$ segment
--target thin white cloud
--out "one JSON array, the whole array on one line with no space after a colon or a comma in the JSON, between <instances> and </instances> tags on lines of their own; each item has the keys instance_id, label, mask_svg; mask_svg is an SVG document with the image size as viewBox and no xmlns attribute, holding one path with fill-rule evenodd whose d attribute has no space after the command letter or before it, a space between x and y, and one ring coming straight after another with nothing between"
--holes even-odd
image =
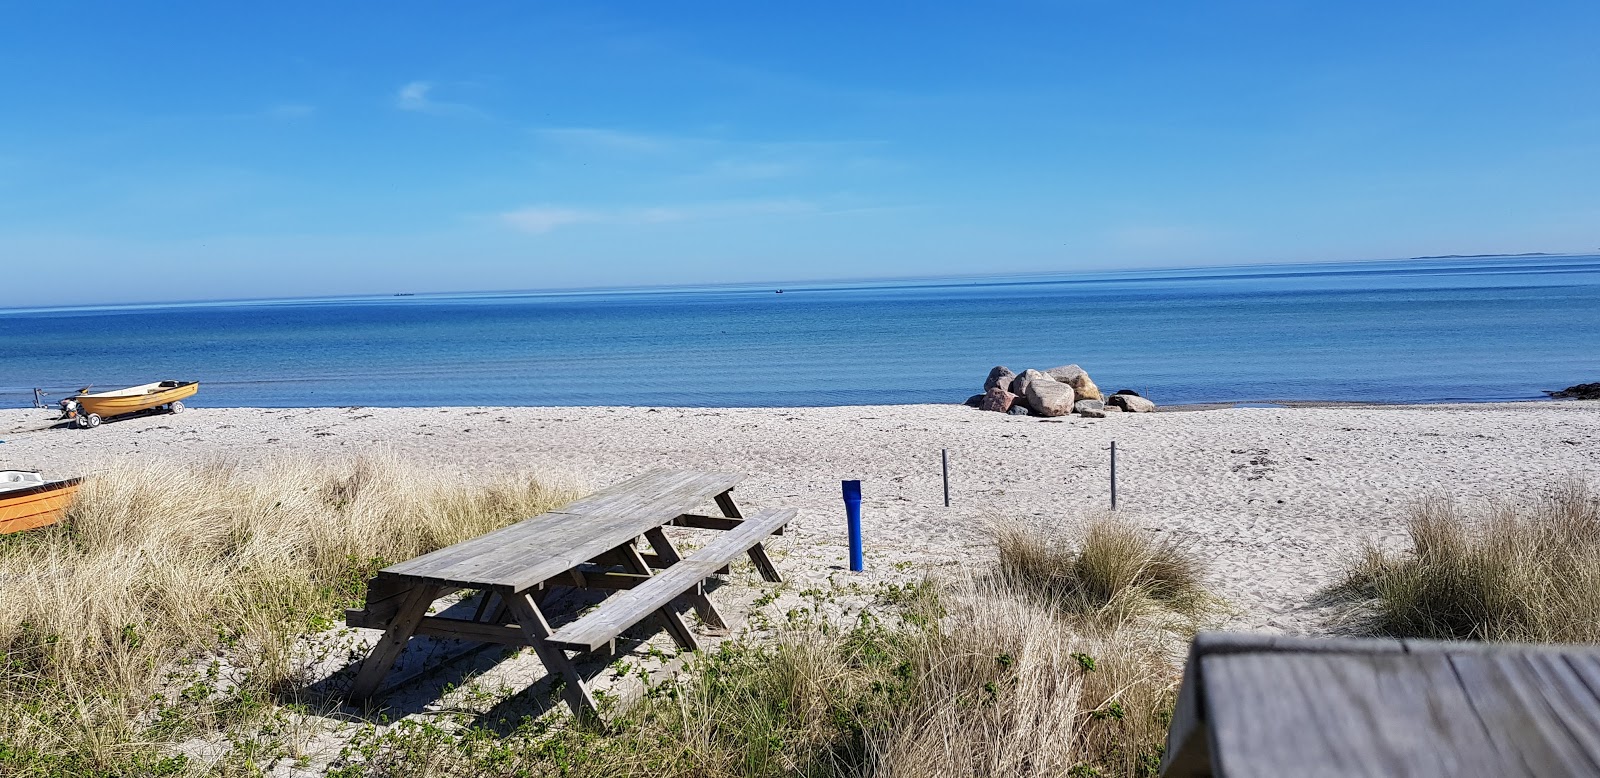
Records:
<instances>
[{"instance_id":1,"label":"thin white cloud","mask_svg":"<svg viewBox=\"0 0 1600 778\"><path fill-rule=\"evenodd\" d=\"M645 225L728 219L754 216L810 213L820 211L814 203L801 200L750 200L627 208L593 209L546 205L530 206L499 214L499 221L513 229L532 234L544 234L565 226L586 223L620 225Z\"/></svg>"},{"instance_id":2,"label":"thin white cloud","mask_svg":"<svg viewBox=\"0 0 1600 778\"><path fill-rule=\"evenodd\" d=\"M683 139L603 128L577 127L557 127L534 130L538 135L546 140L564 145L603 150L642 153L652 153L665 151L680 147L685 143Z\"/></svg>"},{"instance_id":3,"label":"thin white cloud","mask_svg":"<svg viewBox=\"0 0 1600 778\"><path fill-rule=\"evenodd\" d=\"M543 234L562 226L586 222L598 221L602 215L598 212L571 208L540 206L531 206L500 214L500 219L506 224L517 230L533 234Z\"/></svg>"},{"instance_id":4,"label":"thin white cloud","mask_svg":"<svg viewBox=\"0 0 1600 778\"><path fill-rule=\"evenodd\" d=\"M473 107L462 103L441 101L435 97L438 85L434 81L416 80L401 86L395 95L394 102L395 107L401 110L421 113L463 115L481 115L480 111Z\"/></svg>"},{"instance_id":5,"label":"thin white cloud","mask_svg":"<svg viewBox=\"0 0 1600 778\"><path fill-rule=\"evenodd\" d=\"M395 104L400 110L417 111L428 111L433 110L435 104L428 98L434 84L428 81L412 81L401 87L397 94Z\"/></svg>"}]
</instances>

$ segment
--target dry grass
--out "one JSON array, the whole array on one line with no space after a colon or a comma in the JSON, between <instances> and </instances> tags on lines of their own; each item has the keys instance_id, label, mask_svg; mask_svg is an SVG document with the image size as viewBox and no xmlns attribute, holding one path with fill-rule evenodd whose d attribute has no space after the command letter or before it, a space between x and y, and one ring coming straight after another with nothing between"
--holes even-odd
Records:
<instances>
[{"instance_id":1,"label":"dry grass","mask_svg":"<svg viewBox=\"0 0 1600 778\"><path fill-rule=\"evenodd\" d=\"M1413 549L1403 553L1389 553L1369 545L1351 568L1347 581L1333 591L1333 595L1360 603L1373 631L1391 635L1449 639L1500 640L1544 642L1600 642L1600 496L1585 482L1569 482L1523 503L1501 502L1474 513L1455 501L1435 497L1414 507L1407 523Z\"/></svg>"},{"instance_id":2,"label":"dry grass","mask_svg":"<svg viewBox=\"0 0 1600 778\"><path fill-rule=\"evenodd\" d=\"M1038 573L1055 567L1007 571L996 567L969 569L954 580L878 588L874 601L852 624L840 625L828 617L830 596L817 591L814 608L790 609L788 626L775 641L728 641L617 720L605 736L531 721L509 735L468 733L451 736L418 724L368 734L337 771L339 778L397 778L420 775L498 777L533 775L609 778L734 778L798 776L817 778L977 778L981 776L1156 776L1179 677L1186 634L1175 632L1161 602L1192 604L1201 594L1149 599L1137 614L1101 607L1086 621L1084 593L1072 587L1040 587ZM1066 549L1065 559L1101 555L1110 536L1112 549L1139 545L1103 527L1092 546L1072 546L1070 538L1042 536L1018 528L1002 534L1005 543L1028 549ZM1163 567L1148 563L1103 593L1108 601L1127 596L1128 587L1151 587L1148 570L1184 570L1191 585L1198 566L1179 549L1155 543ZM1112 624L1108 612L1127 617ZM1084 562L1094 570L1106 559Z\"/></svg>"},{"instance_id":3,"label":"dry grass","mask_svg":"<svg viewBox=\"0 0 1600 778\"><path fill-rule=\"evenodd\" d=\"M1093 628L1097 625L1113 627L1145 619L1177 617L1176 629L1192 631L1195 623L1217 610L1219 602L1204 589L1199 561L1178 541L1156 536L1110 514L1092 515L1076 529L1052 533L1014 523L1001 523L994 528L998 546L1000 572L1013 587L1045 598L1063 610L1083 617L1080 626Z\"/></svg>"},{"instance_id":4,"label":"dry grass","mask_svg":"<svg viewBox=\"0 0 1600 778\"><path fill-rule=\"evenodd\" d=\"M734 641L695 661L679 681L660 687L605 733L565 725L563 709L505 732L480 729L467 715L361 727L328 774L345 778L544 775L727 778L735 776L1154 776L1178 677L1184 631L1212 602L1199 587L1199 567L1183 549L1107 519L1096 519L1077 535L1048 536L1013 527L998 531L999 563L940 583L882 587L852 625L830 621L832 593L815 591L813 609L791 609L782 638L773 642ZM469 537L571 499L526 477L469 487L381 456L339 463L277 463L249 468L124 462L91 481L64 526L0 540L0 773L39 776L189 774L254 775L276 755L261 751L273 725L264 712L294 704L303 686L303 637L328 629L338 608L359 598L373 568ZM225 742L220 761L173 759L176 744L197 736Z\"/></svg>"},{"instance_id":5,"label":"dry grass","mask_svg":"<svg viewBox=\"0 0 1600 778\"><path fill-rule=\"evenodd\" d=\"M0 731L5 733L0 771L53 765L62 774L123 771L131 761L150 760L153 744L231 722L282 690L295 669L291 650L297 637L325 626L336 607L360 595L365 576L382 565L464 539L565 502L573 495L524 477L470 487L380 454L342 463L276 462L248 468L221 464L193 467L157 462L115 462L86 483L63 524L0 541L0 646L6 661L0 680ZM184 661L225 653L232 671L207 681L211 689L189 689L176 700L169 680Z\"/></svg>"}]
</instances>

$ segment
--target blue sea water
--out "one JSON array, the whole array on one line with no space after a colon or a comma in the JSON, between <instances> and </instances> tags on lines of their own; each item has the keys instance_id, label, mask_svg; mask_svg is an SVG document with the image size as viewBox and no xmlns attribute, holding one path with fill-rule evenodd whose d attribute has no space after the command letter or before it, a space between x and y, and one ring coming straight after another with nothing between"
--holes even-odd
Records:
<instances>
[{"instance_id":1,"label":"blue sea water","mask_svg":"<svg viewBox=\"0 0 1600 778\"><path fill-rule=\"evenodd\" d=\"M1429 402L1533 399L1573 383L1600 380L1600 255L1461 258L1058 275L794 285L783 288L739 286L563 293L429 295L58 309L0 310L0 407L28 406L35 386L58 397L85 384L108 388L173 378L203 382L193 406L646 405L667 406L795 406L958 402L978 391L989 368L1000 363L1018 370L1078 362L1106 389L1132 388L1165 404L1294 400Z\"/></svg>"}]
</instances>

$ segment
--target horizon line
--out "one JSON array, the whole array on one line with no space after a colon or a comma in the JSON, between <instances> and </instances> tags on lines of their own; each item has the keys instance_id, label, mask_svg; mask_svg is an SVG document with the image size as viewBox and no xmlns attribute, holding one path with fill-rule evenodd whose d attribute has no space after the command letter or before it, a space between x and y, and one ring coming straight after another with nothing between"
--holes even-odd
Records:
<instances>
[{"instance_id":1,"label":"horizon line","mask_svg":"<svg viewBox=\"0 0 1600 778\"><path fill-rule=\"evenodd\" d=\"M931 282L990 279L1001 282L1024 278L1163 275L1239 269L1290 268L1345 265L1366 265L1433 260L1468 260L1599 257L1600 253L1574 252L1523 252L1519 253L1453 254L1369 259L1317 260L1294 262L1245 262L1230 264L1114 269L1099 269L915 276L876 276L768 281L700 282L635 286L598 286L498 289L372 292L284 297L187 299L68 305L0 307L0 315L81 311L102 311L293 303L394 300L419 298L430 299L502 296L515 297L672 293L712 290L773 289L781 292L791 285L796 292L810 288L843 285Z\"/></svg>"}]
</instances>

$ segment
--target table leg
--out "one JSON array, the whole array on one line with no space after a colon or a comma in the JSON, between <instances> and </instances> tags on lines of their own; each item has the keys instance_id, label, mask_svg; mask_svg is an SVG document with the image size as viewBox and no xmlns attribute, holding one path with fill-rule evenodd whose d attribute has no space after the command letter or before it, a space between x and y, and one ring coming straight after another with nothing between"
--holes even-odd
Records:
<instances>
[{"instance_id":1,"label":"table leg","mask_svg":"<svg viewBox=\"0 0 1600 778\"><path fill-rule=\"evenodd\" d=\"M591 717L598 718L599 709L581 674L562 649L549 645L546 641L552 630L535 602L526 593L505 598L515 619L521 628L528 644L533 647L537 655L550 673L560 675L565 682L563 694L575 717L583 720Z\"/></svg>"},{"instance_id":2,"label":"table leg","mask_svg":"<svg viewBox=\"0 0 1600 778\"><path fill-rule=\"evenodd\" d=\"M669 605L658 610L657 615L665 622L667 630L681 648L690 651L696 651L700 649L696 638L677 612ZM651 570L631 542L618 548L618 552L622 555L624 565L630 572L645 575L652 575Z\"/></svg>"},{"instance_id":3,"label":"table leg","mask_svg":"<svg viewBox=\"0 0 1600 778\"><path fill-rule=\"evenodd\" d=\"M763 544L757 543L748 552L749 557L765 581L776 583L782 582L782 577L766 552ZM726 517L740 519L744 518L742 512L733 498L730 490L719 495L715 499L716 503Z\"/></svg>"},{"instance_id":4,"label":"table leg","mask_svg":"<svg viewBox=\"0 0 1600 778\"><path fill-rule=\"evenodd\" d=\"M355 680L350 695L350 702L361 705L370 699L406 646L439 591L439 587L426 585L415 585L410 590L383 635L363 662Z\"/></svg>"},{"instance_id":5,"label":"table leg","mask_svg":"<svg viewBox=\"0 0 1600 778\"><path fill-rule=\"evenodd\" d=\"M684 596L696 610L703 623L714 629L727 631L727 625L701 587L697 586L694 590L685 593ZM661 527L646 531L646 538L657 555L670 565L681 561L681 557Z\"/></svg>"}]
</instances>

